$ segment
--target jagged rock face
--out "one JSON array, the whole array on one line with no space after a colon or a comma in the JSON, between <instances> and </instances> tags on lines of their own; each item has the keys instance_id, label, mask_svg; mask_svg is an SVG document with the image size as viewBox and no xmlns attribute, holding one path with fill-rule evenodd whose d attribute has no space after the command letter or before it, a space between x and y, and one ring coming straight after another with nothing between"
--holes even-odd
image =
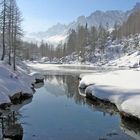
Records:
<instances>
[{"instance_id":1,"label":"jagged rock face","mask_svg":"<svg viewBox=\"0 0 140 140\"><path fill-rule=\"evenodd\" d=\"M117 21L118 24L122 24L127 18L126 13L121 11L108 11L104 12L100 11L96 11L87 18L87 22L89 26L89 27L94 26L98 27L100 24L104 26L104 27L109 26L107 27L112 28Z\"/></svg>"}]
</instances>

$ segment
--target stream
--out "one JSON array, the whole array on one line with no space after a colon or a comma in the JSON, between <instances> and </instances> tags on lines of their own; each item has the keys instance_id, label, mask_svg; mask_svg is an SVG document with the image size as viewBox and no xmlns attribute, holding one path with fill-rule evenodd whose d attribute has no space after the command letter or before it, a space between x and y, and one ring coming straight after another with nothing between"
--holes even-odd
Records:
<instances>
[{"instance_id":1,"label":"stream","mask_svg":"<svg viewBox=\"0 0 140 140\"><path fill-rule=\"evenodd\" d=\"M8 123L14 122L19 128L15 129L23 129L23 135L21 139L26 140L133 140L140 136L140 125L136 123L127 122L127 121L120 117L120 115L111 108L102 107L95 104L91 101L82 96L81 95L78 86L79 82L78 78L79 74L75 73L51 72L49 70L49 73L45 75L45 79L44 83L36 84L36 91L32 99L27 100L20 105L12 106L12 110L16 111L14 112L14 121L9 119ZM20 140L19 138L16 140Z\"/></svg>"},{"instance_id":2,"label":"stream","mask_svg":"<svg viewBox=\"0 0 140 140\"><path fill-rule=\"evenodd\" d=\"M85 98L79 95L78 86L79 82L78 79L78 75L73 74L71 75L63 74L65 75L57 75L50 74L45 76L45 81L41 88L37 87L36 92L31 103L23 107L20 111L22 117L18 121L23 124L24 135L23 138L25 140L78 140L92 140L90 139L99 140L131 140L134 139L127 134L124 124L117 113L113 113L110 111L103 109L92 104L92 102Z\"/></svg>"}]
</instances>

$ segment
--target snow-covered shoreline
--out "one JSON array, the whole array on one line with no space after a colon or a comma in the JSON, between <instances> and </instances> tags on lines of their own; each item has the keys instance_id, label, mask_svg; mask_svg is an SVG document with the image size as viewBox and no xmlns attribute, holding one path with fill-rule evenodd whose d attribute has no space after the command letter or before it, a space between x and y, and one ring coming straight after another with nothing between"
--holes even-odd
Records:
<instances>
[{"instance_id":1,"label":"snow-covered shoreline","mask_svg":"<svg viewBox=\"0 0 140 140\"><path fill-rule=\"evenodd\" d=\"M29 98L33 96L34 90L33 92L34 85L36 78L34 74L30 75L28 74L27 69L27 65L22 62L21 61L19 66L18 64L17 67L16 71L13 70L12 66L8 65L6 62L0 61L0 106L1 108L5 108L11 105L16 102L18 102L23 99Z\"/></svg>"},{"instance_id":2,"label":"snow-covered shoreline","mask_svg":"<svg viewBox=\"0 0 140 140\"><path fill-rule=\"evenodd\" d=\"M140 119L140 109L139 111L140 105L140 85L139 87L140 79L140 71L138 70L132 69L134 70L121 70L113 72L103 73L96 73L82 76L79 86L81 88L85 88L85 92L86 96L92 95L93 96L98 98L102 100L110 101L111 103L115 104L120 112L123 112L136 117Z\"/></svg>"}]
</instances>

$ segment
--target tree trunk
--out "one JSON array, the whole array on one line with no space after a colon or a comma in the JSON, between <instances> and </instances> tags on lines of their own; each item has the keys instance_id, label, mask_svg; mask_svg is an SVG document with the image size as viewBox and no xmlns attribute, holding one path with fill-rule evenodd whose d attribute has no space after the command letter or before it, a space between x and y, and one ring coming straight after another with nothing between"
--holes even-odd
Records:
<instances>
[{"instance_id":1,"label":"tree trunk","mask_svg":"<svg viewBox=\"0 0 140 140\"><path fill-rule=\"evenodd\" d=\"M4 2L3 15L3 24L2 35L3 41L2 39L3 43L2 42L3 45L3 50L1 60L4 60L5 54L6 53L5 48L5 32L6 18L6 1L5 0L2 2Z\"/></svg>"}]
</instances>

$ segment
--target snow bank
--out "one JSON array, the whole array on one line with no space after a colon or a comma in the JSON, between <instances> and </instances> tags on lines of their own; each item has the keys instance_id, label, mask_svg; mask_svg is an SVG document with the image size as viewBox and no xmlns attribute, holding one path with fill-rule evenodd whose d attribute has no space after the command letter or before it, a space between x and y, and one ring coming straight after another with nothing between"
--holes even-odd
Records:
<instances>
[{"instance_id":1,"label":"snow bank","mask_svg":"<svg viewBox=\"0 0 140 140\"><path fill-rule=\"evenodd\" d=\"M21 61L20 66L17 66L17 70L15 71L13 71L12 67L7 64L4 62L0 61L0 105L3 104L7 103L11 103L11 102L10 98L11 100L14 96L14 98L17 98L22 95L26 95L32 96L33 92L31 88L32 87L32 83L34 83L34 78L31 76L27 74L26 70L23 70L21 66L22 66L22 62Z\"/></svg>"},{"instance_id":2,"label":"snow bank","mask_svg":"<svg viewBox=\"0 0 140 140\"><path fill-rule=\"evenodd\" d=\"M139 87L140 79L140 71L130 70L122 70L120 71L112 72L96 74L87 75L83 76L81 81L80 82L79 87L82 88L86 88L85 92L87 93L85 94L91 94L96 97L105 100L107 100L115 104L119 110L135 116L139 118L140 118L140 109L139 111L140 105L140 85Z\"/></svg>"}]
</instances>

